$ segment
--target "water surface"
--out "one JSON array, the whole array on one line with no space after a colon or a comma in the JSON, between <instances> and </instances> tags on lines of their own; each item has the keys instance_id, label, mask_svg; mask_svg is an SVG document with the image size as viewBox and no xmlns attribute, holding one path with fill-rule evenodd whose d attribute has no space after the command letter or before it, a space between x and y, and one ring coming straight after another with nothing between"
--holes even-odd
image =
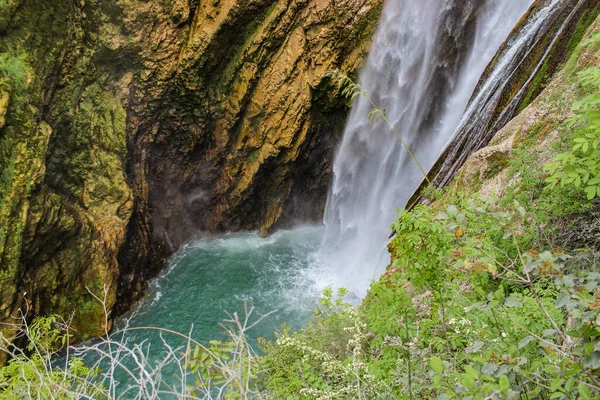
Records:
<instances>
[{"instance_id":1,"label":"water surface","mask_svg":"<svg viewBox=\"0 0 600 400\"><path fill-rule=\"evenodd\" d=\"M152 282L148 295L131 315L126 316L130 326L137 327L148 326L165 328L187 334L191 330L193 339L201 341L224 338L219 323L227 318L226 312L244 315L244 302L254 309L255 318L276 310L248 333L252 340L260 336L272 339L274 331L284 322L294 328L302 327L309 318L322 289L314 274L318 258L317 253L320 243L322 229L313 227L304 227L288 231L281 231L268 238L260 238L256 233L234 234L215 239L198 239L188 244L175 255L167 272ZM147 338L148 332L131 332L130 340ZM118 325L123 326L126 321L120 321Z\"/></svg>"}]
</instances>

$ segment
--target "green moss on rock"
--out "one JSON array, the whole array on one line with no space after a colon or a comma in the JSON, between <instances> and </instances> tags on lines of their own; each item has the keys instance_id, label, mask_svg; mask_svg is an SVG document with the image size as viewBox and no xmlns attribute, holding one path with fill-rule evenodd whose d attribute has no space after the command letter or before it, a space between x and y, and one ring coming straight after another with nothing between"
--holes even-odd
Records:
<instances>
[{"instance_id":1,"label":"green moss on rock","mask_svg":"<svg viewBox=\"0 0 600 400\"><path fill-rule=\"evenodd\" d=\"M106 306L110 312L116 300L116 282L118 275L117 252L124 239L125 227L131 213L131 193L124 171L126 156L126 113L123 102L126 97L119 81L129 71L117 62L122 49L114 36L101 35L116 21L104 12L112 10L108 0L92 0L80 3L67 0L52 2L25 1L17 2L9 0L7 4L19 4L4 21L5 10L0 2L0 177L0 322L14 322L13 318L26 303L31 316L57 314L67 318L74 312L73 329L74 339L103 334L103 306L96 300L81 304L89 289L102 298L106 287ZM0 332L9 338L11 330L3 328Z\"/></svg>"}]
</instances>

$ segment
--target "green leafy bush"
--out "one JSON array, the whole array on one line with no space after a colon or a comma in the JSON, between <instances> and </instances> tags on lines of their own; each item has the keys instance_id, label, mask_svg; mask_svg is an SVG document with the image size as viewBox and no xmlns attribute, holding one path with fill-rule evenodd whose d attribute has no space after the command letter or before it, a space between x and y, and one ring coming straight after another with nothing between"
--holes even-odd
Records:
<instances>
[{"instance_id":1,"label":"green leafy bush","mask_svg":"<svg viewBox=\"0 0 600 400\"><path fill-rule=\"evenodd\" d=\"M573 131L573 136L571 149L556 156L555 162L545 167L552 175L546 180L552 185L556 185L581 187L586 191L588 201L600 196L600 150L599 146L600 134L600 68L592 67L580 73L580 84L591 92L573 105L576 112L574 117L570 119L569 124Z\"/></svg>"},{"instance_id":2,"label":"green leafy bush","mask_svg":"<svg viewBox=\"0 0 600 400\"><path fill-rule=\"evenodd\" d=\"M15 57L7 53L0 53L0 90L5 89L11 89L17 92L23 92L27 87L27 77L29 70L25 62L25 58L23 55Z\"/></svg>"},{"instance_id":3,"label":"green leafy bush","mask_svg":"<svg viewBox=\"0 0 600 400\"><path fill-rule=\"evenodd\" d=\"M600 387L597 382L598 362L600 356L599 273L574 271L569 266L570 257L559 250L543 251L527 250L521 247L524 225L535 223L522 205L515 201L505 209L486 197L444 207L442 212L423 206L401 213L393 226L396 234L390 245L394 258L388 272L372 285L367 297L358 309L331 300L331 292L326 292L323 303L327 305L307 328L293 334L285 332L273 343L265 344L261 378L264 388L279 398L389 398L490 399L513 398L545 399L550 398L600 398Z\"/></svg>"},{"instance_id":4,"label":"green leafy bush","mask_svg":"<svg viewBox=\"0 0 600 400\"><path fill-rule=\"evenodd\" d=\"M234 313L222 324L229 341L212 341L206 346L198 342L188 335L161 328L146 327L132 328L125 327L91 343L84 343L77 346L70 345L69 322L57 316L38 317L29 325L25 314L14 330L18 338L27 342L26 349L18 348L0 334L0 352L8 354L11 358L8 364L0 367L0 399L114 399L118 398L155 399L244 399L265 397L257 388L255 370L257 357L248 343L245 333L267 316L253 318L253 309L245 307L245 315L241 317ZM150 359L150 342L131 343L127 334L133 330L144 330L159 333L164 351L161 359ZM163 381L164 374L180 383L176 386L171 386ZM94 295L102 304L107 315L106 300ZM186 345L176 344L172 337L182 339ZM174 376L175 371L179 372L180 376ZM63 355L57 359L58 351Z\"/></svg>"},{"instance_id":5,"label":"green leafy bush","mask_svg":"<svg viewBox=\"0 0 600 400\"><path fill-rule=\"evenodd\" d=\"M23 351L13 346L1 336L0 351L10 354L12 358L6 366L0 367L0 399L51 399L96 398L103 397L104 388L93 381L98 374L98 369L88 367L81 358L75 357L70 359L60 367L53 365L53 357L68 344L69 335L66 323L57 316L36 318L30 326L25 325L25 329L21 332L28 340L27 351Z\"/></svg>"},{"instance_id":6,"label":"green leafy bush","mask_svg":"<svg viewBox=\"0 0 600 400\"><path fill-rule=\"evenodd\" d=\"M385 382L377 379L370 371L370 367L366 362L365 346L367 339L366 325L355 307L343 301L346 291L341 289L334 299L332 289L327 289L320 301L320 307L314 312L312 321L302 330L291 334L287 328L277 335L275 343L263 340L259 343L265 355L260 358L259 363L260 368L259 381L263 389L275 398L297 399L312 398L384 398L388 390Z\"/></svg>"}]
</instances>

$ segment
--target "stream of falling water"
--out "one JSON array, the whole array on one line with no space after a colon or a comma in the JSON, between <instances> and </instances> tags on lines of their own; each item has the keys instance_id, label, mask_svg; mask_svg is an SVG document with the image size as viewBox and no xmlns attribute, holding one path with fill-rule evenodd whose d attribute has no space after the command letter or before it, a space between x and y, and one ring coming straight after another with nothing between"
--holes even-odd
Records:
<instances>
[{"instance_id":1,"label":"stream of falling water","mask_svg":"<svg viewBox=\"0 0 600 400\"><path fill-rule=\"evenodd\" d=\"M371 280L383 272L389 261L386 246L397 208L404 206L424 177L384 121L373 123L367 118L372 107L369 98L383 110L395 128L407 143L426 172L431 167L454 132L483 71L519 19L531 5L532 0L396 0L386 2L378 33L375 38L369 58L360 76L360 82L368 97L359 97L354 103L334 165L334 175L324 219L326 229L321 251L321 259L326 271L326 284L349 288L359 297L365 294Z\"/></svg>"}]
</instances>

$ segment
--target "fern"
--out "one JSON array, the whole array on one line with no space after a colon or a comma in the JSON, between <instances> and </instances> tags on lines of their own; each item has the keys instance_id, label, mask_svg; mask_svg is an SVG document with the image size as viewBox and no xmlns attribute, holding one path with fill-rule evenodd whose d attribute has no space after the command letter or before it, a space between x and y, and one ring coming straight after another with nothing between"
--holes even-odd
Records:
<instances>
[{"instance_id":1,"label":"fern","mask_svg":"<svg viewBox=\"0 0 600 400\"><path fill-rule=\"evenodd\" d=\"M414 154L409 147L400 134L386 116L385 109L381 109L367 94L367 91L363 91L361 86L345 75L336 69L336 70L327 71L323 76L337 82L337 87L341 92L343 96L351 101L355 99L357 96L362 95L368 99L373 109L369 113L368 118L370 122L375 122L380 118L385 122L401 143L403 147L407 152L427 182L430 183L426 173Z\"/></svg>"}]
</instances>

